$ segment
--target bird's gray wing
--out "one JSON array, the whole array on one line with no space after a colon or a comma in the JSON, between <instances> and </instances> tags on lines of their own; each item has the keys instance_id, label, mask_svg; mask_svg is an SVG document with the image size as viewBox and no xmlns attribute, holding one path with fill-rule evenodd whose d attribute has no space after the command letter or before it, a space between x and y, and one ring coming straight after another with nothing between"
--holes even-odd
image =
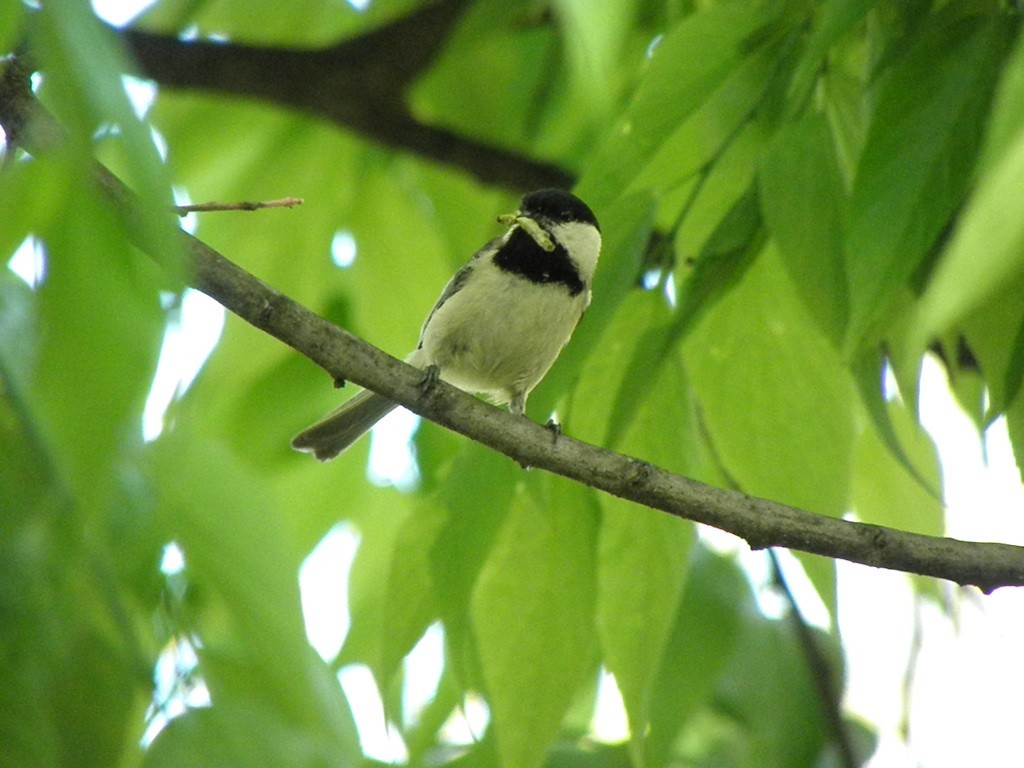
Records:
<instances>
[{"instance_id":1,"label":"bird's gray wing","mask_svg":"<svg viewBox=\"0 0 1024 768\"><path fill-rule=\"evenodd\" d=\"M446 301L458 292L466 283L472 271L482 258L492 255L500 245L501 237L493 239L475 253L473 257L462 267L456 272L446 285L423 324L417 349L422 347L424 333L434 315Z\"/></svg>"}]
</instances>

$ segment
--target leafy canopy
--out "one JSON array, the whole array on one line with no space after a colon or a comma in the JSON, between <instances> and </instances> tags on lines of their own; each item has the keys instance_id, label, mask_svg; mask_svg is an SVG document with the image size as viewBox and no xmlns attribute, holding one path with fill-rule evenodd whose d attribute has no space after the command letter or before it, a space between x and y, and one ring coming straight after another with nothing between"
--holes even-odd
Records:
<instances>
[{"instance_id":1,"label":"leafy canopy","mask_svg":"<svg viewBox=\"0 0 1024 768\"><path fill-rule=\"evenodd\" d=\"M418 486L409 492L366 482L367 440L327 467L289 451L289 436L339 401L324 375L286 348L232 318L197 381L170 406L160 438L144 444L139 424L164 334L181 306L181 254L163 251L159 268L129 245L117 210L89 181L93 157L111 166L151 205L153 242L169 224L173 188L198 201L304 197L300 209L202 216L196 234L269 283L394 355L410 349L422 319L451 272L497 229L493 217L513 206L525 178L571 182L597 212L607 237L590 312L530 404L539 421L556 409L565 432L690 476L836 517L852 510L863 520L926 533L943 532L936 457L915 416L917 369L927 348L940 355L965 409L981 427L1004 414L1019 457L1024 456L1024 259L1024 48L1015 40L1021 18L1002 4L789 0L775 3L662 0L458 2L375 0L365 12L322 0L281 5L218 0L158 0L127 33L100 24L84 0L33 9L17 2L0 5L0 46L29 51L42 77L36 93L67 129L61 150L33 159L9 148L0 181L0 249L5 261L28 241L45 253L45 273L36 288L0 270L0 710L0 763L11 766L362 765L352 714L334 673L351 662L370 666L412 765L830 765L841 751L802 646L787 624L762 616L736 563L697 542L693 526L533 471L424 423L415 436ZM302 560L337 521L348 521L362 538L348 589L353 624L337 659L321 660L306 643L296 573ZM162 650L190 644L213 706L188 710L141 748L153 693L152 670ZM403 658L433 622L446 630L442 685L422 713L402 712ZM633 735L626 747L594 746L585 736L600 665L616 675ZM441 727L469 693L484 697L492 720L471 746L446 749ZM136 118L121 80L135 58L160 88L153 109ZM806 555L802 562L834 618L834 564ZM185 572L170 578L159 572L161 548L173 540L185 552ZM339 234L356 245L354 261L339 269L330 247ZM904 399L887 403L880 384L886 364L896 372ZM814 634L841 680L836 634ZM846 722L846 740L863 753L865 734Z\"/></svg>"}]
</instances>

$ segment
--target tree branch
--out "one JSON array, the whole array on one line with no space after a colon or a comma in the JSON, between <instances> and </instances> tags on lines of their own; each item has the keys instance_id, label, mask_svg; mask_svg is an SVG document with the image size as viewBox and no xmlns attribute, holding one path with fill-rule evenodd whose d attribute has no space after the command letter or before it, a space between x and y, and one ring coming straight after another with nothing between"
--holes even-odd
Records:
<instances>
[{"instance_id":1,"label":"tree branch","mask_svg":"<svg viewBox=\"0 0 1024 768\"><path fill-rule=\"evenodd\" d=\"M325 119L386 147L406 151L464 170L485 183L520 191L552 186L569 188L573 183L573 175L556 166L508 149L498 148L443 128L423 124L411 114L406 101L406 90L434 61L466 4L466 0L443 0L360 36L321 49L303 50L195 40L131 29L114 29L135 59L142 73L163 87L215 92L260 99Z\"/></svg>"},{"instance_id":2,"label":"tree branch","mask_svg":"<svg viewBox=\"0 0 1024 768\"><path fill-rule=\"evenodd\" d=\"M291 347L324 369L333 380L348 380L375 391L430 420L477 441L528 466L547 470L619 497L693 521L726 530L746 540L753 549L784 546L834 558L976 585L988 592L999 586L1024 586L1024 547L995 543L976 543L910 533L884 527L819 516L799 509L677 476L635 458L608 451L562 435L553 441L550 430L527 419L505 412L442 382L425 394L421 390L422 372L361 341L249 274L197 239L182 232L192 262L193 286L221 303L238 316ZM103 184L124 199L117 180L111 176Z\"/></svg>"},{"instance_id":3,"label":"tree branch","mask_svg":"<svg viewBox=\"0 0 1024 768\"><path fill-rule=\"evenodd\" d=\"M349 380L383 395L412 411L529 466L550 471L602 491L672 515L726 530L746 540L753 549L781 546L858 563L941 578L991 591L999 586L1024 586L1024 547L1000 543L982 543L916 534L880 526L826 517L733 490L713 487L666 471L640 460L562 436L554 440L548 428L494 407L441 381L423 393L421 372L347 333L243 270L203 242L179 229L174 234L189 259L190 283L257 328L277 338L324 369L333 380ZM44 151L60 134L50 117L33 102L31 92L14 81L21 77L18 68L9 65L0 79L0 124L30 152ZM97 164L96 179L122 211L139 249L156 255L163 249L148 240L138 222L144 219L138 198L111 172Z\"/></svg>"}]
</instances>

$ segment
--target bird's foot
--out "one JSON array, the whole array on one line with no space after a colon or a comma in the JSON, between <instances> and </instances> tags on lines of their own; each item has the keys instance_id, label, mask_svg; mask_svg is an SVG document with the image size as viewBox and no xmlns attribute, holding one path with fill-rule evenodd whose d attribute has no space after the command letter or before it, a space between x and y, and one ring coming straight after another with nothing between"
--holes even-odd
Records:
<instances>
[{"instance_id":1,"label":"bird's foot","mask_svg":"<svg viewBox=\"0 0 1024 768\"><path fill-rule=\"evenodd\" d=\"M421 396L426 396L431 392L440 378L440 368L436 365L429 365L424 370L424 375L418 385Z\"/></svg>"}]
</instances>

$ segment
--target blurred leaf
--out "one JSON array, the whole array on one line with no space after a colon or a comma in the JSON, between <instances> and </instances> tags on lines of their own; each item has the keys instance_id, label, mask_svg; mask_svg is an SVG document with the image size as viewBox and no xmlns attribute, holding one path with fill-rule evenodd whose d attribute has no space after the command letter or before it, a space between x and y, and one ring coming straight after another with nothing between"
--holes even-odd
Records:
<instances>
[{"instance_id":1,"label":"blurred leaf","mask_svg":"<svg viewBox=\"0 0 1024 768\"><path fill-rule=\"evenodd\" d=\"M271 502L253 480L253 474L220 447L192 439L181 432L171 432L147 448L153 481L158 490L159 520L168 538L181 544L191 576L222 593L243 631L252 632L252 641L267 644L265 650L279 655L292 653L306 646L299 608L297 575L298 560L285 548L281 522Z\"/></svg>"},{"instance_id":2,"label":"blurred leaf","mask_svg":"<svg viewBox=\"0 0 1024 768\"><path fill-rule=\"evenodd\" d=\"M271 716L311 730L331 750L351 755L359 753L354 728L336 680L306 642L298 591L298 560L288 549L281 522L254 475L219 448L178 434L161 437L150 449L151 476L159 489L159 517L168 538L178 542L185 554L190 582L210 588L223 601L233 621L222 638L205 634L206 644L200 653L203 672L216 708L222 700L230 707L251 697L272 710ZM228 743L244 737L244 731L221 735Z\"/></svg>"},{"instance_id":3,"label":"blurred leaf","mask_svg":"<svg viewBox=\"0 0 1024 768\"><path fill-rule=\"evenodd\" d=\"M654 684L650 706L650 730L644 745L647 766L667 766L676 736L699 708L709 701L720 673L733 654L744 613L754 610L749 587L740 569L731 559L714 554L699 543L692 551L685 593L673 620L671 630Z\"/></svg>"},{"instance_id":4,"label":"blurred leaf","mask_svg":"<svg viewBox=\"0 0 1024 768\"><path fill-rule=\"evenodd\" d=\"M780 129L762 159L759 177L759 196L766 223L776 244L783 266L810 314L827 337L838 346L841 341L847 314L846 278L843 269L843 245L842 240L845 194L828 124L824 116L809 112L800 119Z\"/></svg>"},{"instance_id":5,"label":"blurred leaf","mask_svg":"<svg viewBox=\"0 0 1024 768\"><path fill-rule=\"evenodd\" d=\"M851 354L924 259L964 195L979 144L981 130L1011 29L1004 17L965 17L959 8L951 6L927 20L881 82L877 104L852 193L846 238L847 274L851 302L846 347Z\"/></svg>"},{"instance_id":6,"label":"blurred leaf","mask_svg":"<svg viewBox=\"0 0 1024 768\"><path fill-rule=\"evenodd\" d=\"M29 11L27 6L18 2L6 2L0 5L0 55L6 55L21 40L22 29Z\"/></svg>"},{"instance_id":7,"label":"blurred leaf","mask_svg":"<svg viewBox=\"0 0 1024 768\"><path fill-rule=\"evenodd\" d=\"M9 270L0 270L0 386L0 393L14 409L21 411L25 406L23 400L34 365L39 335L33 291Z\"/></svg>"},{"instance_id":8,"label":"blurred leaf","mask_svg":"<svg viewBox=\"0 0 1024 768\"><path fill-rule=\"evenodd\" d=\"M433 505L425 505L414 510L405 520L396 537L394 556L387 574L385 605L387 609L383 618L381 668L379 673L382 687L387 687L402 661L432 623L440 617L431 576L430 554L446 521L443 510Z\"/></svg>"},{"instance_id":9,"label":"blurred leaf","mask_svg":"<svg viewBox=\"0 0 1024 768\"><path fill-rule=\"evenodd\" d=\"M591 491L558 478L545 477L532 484L540 498L523 491L517 494L474 589L470 610L479 651L482 675L491 708L499 753L505 764L531 768L539 767L588 668L595 646L592 626L596 585L594 555L596 531L595 501Z\"/></svg>"},{"instance_id":10,"label":"blurred leaf","mask_svg":"<svg viewBox=\"0 0 1024 768\"><path fill-rule=\"evenodd\" d=\"M63 219L45 231L46 277L37 295L41 345L28 396L46 444L84 507L97 514L112 490L115 466L127 448L141 444L140 418L144 399L154 370L163 324L153 273L140 269L111 210L81 178L68 189Z\"/></svg>"},{"instance_id":11,"label":"blurred leaf","mask_svg":"<svg viewBox=\"0 0 1024 768\"><path fill-rule=\"evenodd\" d=\"M598 583L597 628L606 667L615 675L628 715L637 750L650 720L649 705L670 632L684 588L690 551L695 538L695 528L691 523L602 494L600 501L603 514L598 539ZM690 442L697 436L686 390L679 386L678 361L663 367L647 401L639 410L621 446L623 451L671 471L686 473L693 463Z\"/></svg>"},{"instance_id":12,"label":"blurred leaf","mask_svg":"<svg viewBox=\"0 0 1024 768\"><path fill-rule=\"evenodd\" d=\"M64 137L82 156L79 161L85 171L89 152L107 149L110 156L104 159L134 191L141 201L140 212L133 219L133 226L146 245L147 253L172 274L178 276L180 266L179 241L171 235L178 224L169 209L171 202L169 179L148 127L135 115L122 82L122 73L130 71L129 61L110 29L100 22L86 0L74 0L61 4L59 11L47 3L35 14L32 29L32 45L46 74L42 90L67 132ZM107 137L103 145L93 143L98 134Z\"/></svg>"},{"instance_id":13,"label":"blurred leaf","mask_svg":"<svg viewBox=\"0 0 1024 768\"><path fill-rule=\"evenodd\" d=\"M829 737L821 712L821 704L793 629L787 622L768 620L758 612L747 611L742 614L743 625L738 633L735 650L719 681L716 709L736 723L741 735L738 746L745 756L735 764L750 766L767 765L797 768L816 764L828 747ZM835 638L815 632L815 639L824 646L828 657L834 664L840 652Z\"/></svg>"},{"instance_id":14,"label":"blurred leaf","mask_svg":"<svg viewBox=\"0 0 1024 768\"><path fill-rule=\"evenodd\" d=\"M652 680L683 585L687 555L693 534L690 524L602 494L599 499L603 513L598 542L598 587L597 626L606 665L615 675L636 734L643 733ZM634 291L621 305L602 340L602 354L590 357L572 397L566 426L575 437L607 445L608 433L615 430L608 415L618 410L616 400L623 378L631 374L625 364L639 330L650 324L652 317L664 317L669 310L663 297L654 292ZM649 398L629 409L631 422L618 430L622 433L615 448L672 471L693 470L696 434L688 396L675 360L661 367Z\"/></svg>"},{"instance_id":15,"label":"blurred leaf","mask_svg":"<svg viewBox=\"0 0 1024 768\"><path fill-rule=\"evenodd\" d=\"M339 666L355 663L364 663L380 676L383 667L384 647L393 640L383 632L390 613L388 584L385 576L395 563L397 537L415 512L408 498L390 489L376 489L365 497L357 523L360 534L360 543L348 578L349 610L352 619L349 631L335 664ZM381 496L375 506L371 498Z\"/></svg>"},{"instance_id":16,"label":"blurred leaf","mask_svg":"<svg viewBox=\"0 0 1024 768\"><path fill-rule=\"evenodd\" d=\"M823 96L833 138L838 163L844 183L844 191L849 191L863 150L871 115L863 106L867 77L856 64L845 68L831 65L824 74L822 81Z\"/></svg>"},{"instance_id":17,"label":"blurred leaf","mask_svg":"<svg viewBox=\"0 0 1024 768\"><path fill-rule=\"evenodd\" d=\"M1024 482L1024 398L1018 396L1005 414L1007 427L1019 473Z\"/></svg>"},{"instance_id":18,"label":"blurred leaf","mask_svg":"<svg viewBox=\"0 0 1024 768\"><path fill-rule=\"evenodd\" d=\"M469 3L454 32L443 47L435 64L413 87L411 102L416 113L430 123L445 125L463 134L481 139L497 146L526 147L551 132L536 129L551 120L550 112L559 101L556 86L560 71L550 65L558 54L559 42L553 25L536 23L523 3Z\"/></svg>"},{"instance_id":19,"label":"blurred leaf","mask_svg":"<svg viewBox=\"0 0 1024 768\"><path fill-rule=\"evenodd\" d=\"M326 764L353 765L357 756L330 748L309 738L307 734L272 711L257 704L237 702L230 705L192 710L176 718L164 729L146 752L143 765L147 768L276 768L287 766L315 768Z\"/></svg>"},{"instance_id":20,"label":"blurred leaf","mask_svg":"<svg viewBox=\"0 0 1024 768\"><path fill-rule=\"evenodd\" d=\"M585 0L558 0L556 6L564 29L563 34L575 87L578 94L575 100L582 108L601 116L611 107L615 91L606 85L615 75L624 40L633 26L638 0L616 0L599 4L590 3Z\"/></svg>"},{"instance_id":21,"label":"blurred leaf","mask_svg":"<svg viewBox=\"0 0 1024 768\"><path fill-rule=\"evenodd\" d=\"M345 4L324 3L319 0L298 0L285 15L270 6L259 5L251 6L205 0L162 0L149 6L133 24L149 29L158 29L176 33L195 25L199 36L220 35L233 40L270 45L275 43L308 47L327 44L361 29L383 21L390 14L404 10L410 3L393 2L369 5L368 12L363 13Z\"/></svg>"},{"instance_id":22,"label":"blurred leaf","mask_svg":"<svg viewBox=\"0 0 1024 768\"><path fill-rule=\"evenodd\" d=\"M134 689L139 681L133 674L128 661L104 640L96 635L84 634L73 639L63 682L55 690L55 723L61 735L64 765L101 768L114 764L123 752L131 725L129 720L135 695Z\"/></svg>"},{"instance_id":23,"label":"blurred leaf","mask_svg":"<svg viewBox=\"0 0 1024 768\"><path fill-rule=\"evenodd\" d=\"M517 481L523 470L508 458L476 444L467 443L447 468L446 477L438 492L438 503L442 504L449 516L430 550L431 574L445 628L449 654L448 660L468 687L476 670L475 645L470 626L471 599L480 573L488 559L515 497Z\"/></svg>"}]
</instances>

